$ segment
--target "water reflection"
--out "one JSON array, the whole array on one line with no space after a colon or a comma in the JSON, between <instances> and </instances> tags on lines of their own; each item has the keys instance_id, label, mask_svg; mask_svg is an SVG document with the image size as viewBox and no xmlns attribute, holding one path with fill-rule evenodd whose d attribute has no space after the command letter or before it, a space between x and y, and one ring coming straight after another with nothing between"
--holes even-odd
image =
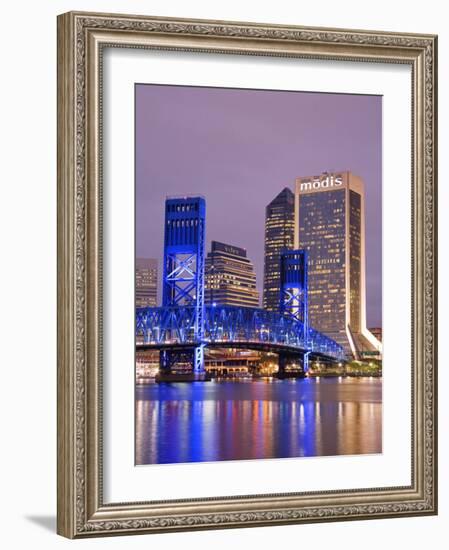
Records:
<instances>
[{"instance_id":1,"label":"water reflection","mask_svg":"<svg viewBox=\"0 0 449 550\"><path fill-rule=\"evenodd\" d=\"M332 378L313 379L239 382L224 381L139 385L136 389L136 464L171 463L331 455L380 453L382 449L382 384L380 379Z\"/></svg>"}]
</instances>

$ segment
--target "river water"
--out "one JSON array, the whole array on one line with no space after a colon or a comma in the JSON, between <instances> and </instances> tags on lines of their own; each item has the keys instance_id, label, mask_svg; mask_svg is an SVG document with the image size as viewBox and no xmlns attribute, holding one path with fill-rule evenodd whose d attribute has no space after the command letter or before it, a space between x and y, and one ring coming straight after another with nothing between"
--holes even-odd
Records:
<instances>
[{"instance_id":1,"label":"river water","mask_svg":"<svg viewBox=\"0 0 449 550\"><path fill-rule=\"evenodd\" d=\"M375 378L320 378L276 380L221 381L136 385L136 464L173 463L314 456L370 454L382 452L382 380Z\"/></svg>"}]
</instances>

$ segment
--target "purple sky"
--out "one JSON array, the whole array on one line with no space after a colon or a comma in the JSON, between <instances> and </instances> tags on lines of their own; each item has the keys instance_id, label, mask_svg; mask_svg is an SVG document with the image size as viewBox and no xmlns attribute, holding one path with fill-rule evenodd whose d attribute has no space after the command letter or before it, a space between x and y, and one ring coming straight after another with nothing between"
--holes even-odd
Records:
<instances>
[{"instance_id":1,"label":"purple sky","mask_svg":"<svg viewBox=\"0 0 449 550\"><path fill-rule=\"evenodd\" d=\"M381 163L382 97L375 96L168 86L140 84L136 86L136 253L138 257L153 257L162 260L164 202L167 195L200 194L206 197L207 217L207 251L211 240L217 240L245 248L256 269L258 289L262 292L265 206L286 186L294 190L295 177L320 174L324 171L350 170L364 179L366 198L367 301L367 326L381 326L382 267L381 244Z\"/></svg>"}]
</instances>

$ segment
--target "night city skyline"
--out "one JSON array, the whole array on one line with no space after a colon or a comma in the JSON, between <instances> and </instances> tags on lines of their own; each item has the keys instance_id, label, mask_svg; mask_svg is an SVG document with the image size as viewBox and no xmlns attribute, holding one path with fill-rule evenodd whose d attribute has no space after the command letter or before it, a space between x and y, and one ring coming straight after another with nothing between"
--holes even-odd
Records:
<instances>
[{"instance_id":1,"label":"night city skyline","mask_svg":"<svg viewBox=\"0 0 449 550\"><path fill-rule=\"evenodd\" d=\"M381 326L381 97L331 94L144 85L136 85L136 257L158 258L160 270L162 265L164 201L167 195L203 195L207 200L207 215L206 252L210 250L210 242L215 240L246 249L249 260L254 264L257 277L257 288L262 296L263 280L265 208L285 186L294 191L295 178L327 171L350 170L364 179L366 194L367 301L367 326Z\"/></svg>"}]
</instances>

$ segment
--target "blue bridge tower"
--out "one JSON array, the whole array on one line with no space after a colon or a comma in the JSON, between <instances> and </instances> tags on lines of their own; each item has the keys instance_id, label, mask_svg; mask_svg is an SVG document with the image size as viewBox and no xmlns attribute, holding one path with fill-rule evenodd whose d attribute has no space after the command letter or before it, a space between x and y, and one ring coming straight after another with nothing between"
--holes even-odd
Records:
<instances>
[{"instance_id":1,"label":"blue bridge tower","mask_svg":"<svg viewBox=\"0 0 449 550\"><path fill-rule=\"evenodd\" d=\"M292 250L281 254L280 263L280 310L283 314L293 318L303 324L304 327L305 337L308 330L308 256L306 250Z\"/></svg>"},{"instance_id":2,"label":"blue bridge tower","mask_svg":"<svg viewBox=\"0 0 449 550\"><path fill-rule=\"evenodd\" d=\"M308 349L309 333L308 294L308 255L306 250L289 250L281 254L280 259L280 312L285 316L292 319L297 322L302 326L304 347ZM297 360L298 358L279 355L279 372L281 375L285 373L287 365ZM308 360L310 352L306 351L301 357L300 360L303 373L306 373L308 369Z\"/></svg>"},{"instance_id":3,"label":"blue bridge tower","mask_svg":"<svg viewBox=\"0 0 449 550\"><path fill-rule=\"evenodd\" d=\"M165 208L165 224L162 303L169 317L166 321L174 341L178 339L181 331L183 339L187 338L195 344L190 348L162 350L160 354L160 381L178 379L200 380L205 379L204 356L205 307L204 298L205 225L206 213L206 206L204 197L175 197L166 199ZM181 310L183 318L180 323L179 314Z\"/></svg>"}]
</instances>

